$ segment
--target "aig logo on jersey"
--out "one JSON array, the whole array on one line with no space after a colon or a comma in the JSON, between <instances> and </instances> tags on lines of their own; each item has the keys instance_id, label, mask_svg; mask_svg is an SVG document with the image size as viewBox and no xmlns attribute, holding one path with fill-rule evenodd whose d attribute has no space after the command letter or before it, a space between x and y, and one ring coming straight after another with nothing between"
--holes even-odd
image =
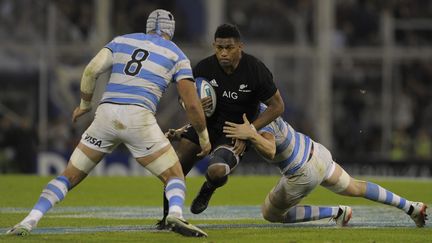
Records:
<instances>
[{"instance_id":1,"label":"aig logo on jersey","mask_svg":"<svg viewBox=\"0 0 432 243\"><path fill-rule=\"evenodd\" d=\"M238 93L234 91L224 91L222 95L224 97L236 100L238 99ZM240 84L238 91L240 92L247 93L252 92L252 90L248 89L247 90L248 86L247 84Z\"/></svg>"},{"instance_id":2,"label":"aig logo on jersey","mask_svg":"<svg viewBox=\"0 0 432 243\"><path fill-rule=\"evenodd\" d=\"M238 99L238 94L236 92L232 91L223 91L223 92L222 96L230 99L234 99L234 100Z\"/></svg>"},{"instance_id":3,"label":"aig logo on jersey","mask_svg":"<svg viewBox=\"0 0 432 243\"><path fill-rule=\"evenodd\" d=\"M103 142L99 139L93 137L87 134L86 134L84 138L85 141L89 142L89 143L99 147L101 147L102 143Z\"/></svg>"}]
</instances>

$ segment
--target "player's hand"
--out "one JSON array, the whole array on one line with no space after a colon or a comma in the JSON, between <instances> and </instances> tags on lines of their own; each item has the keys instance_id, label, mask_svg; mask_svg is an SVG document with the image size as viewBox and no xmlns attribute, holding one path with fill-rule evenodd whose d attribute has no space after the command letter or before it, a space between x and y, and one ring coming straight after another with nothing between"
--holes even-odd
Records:
<instances>
[{"instance_id":1,"label":"player's hand","mask_svg":"<svg viewBox=\"0 0 432 243\"><path fill-rule=\"evenodd\" d=\"M208 97L202 98L201 101L202 107L205 113L210 112L212 108L212 99L209 95Z\"/></svg>"},{"instance_id":2,"label":"player's hand","mask_svg":"<svg viewBox=\"0 0 432 243\"><path fill-rule=\"evenodd\" d=\"M223 126L223 131L226 135L226 137L230 138L234 138L243 140L247 140L252 138L256 133L256 131L252 129L251 124L248 120L245 113L244 115L243 113L243 119L244 123L242 124L238 124L226 121L224 128Z\"/></svg>"},{"instance_id":3,"label":"player's hand","mask_svg":"<svg viewBox=\"0 0 432 243\"><path fill-rule=\"evenodd\" d=\"M168 132L165 133L165 136L171 141L180 141L181 137L181 136L186 130L186 126L183 127L178 129L169 129Z\"/></svg>"},{"instance_id":4,"label":"player's hand","mask_svg":"<svg viewBox=\"0 0 432 243\"><path fill-rule=\"evenodd\" d=\"M245 151L246 147L246 141L244 140L239 139L235 139L234 141L234 145L233 150L236 155L242 156Z\"/></svg>"},{"instance_id":5,"label":"player's hand","mask_svg":"<svg viewBox=\"0 0 432 243\"><path fill-rule=\"evenodd\" d=\"M198 159L199 158L202 158L209 154L211 150L211 145L209 141L208 143L204 145L200 145L201 147L201 152L197 154Z\"/></svg>"},{"instance_id":6,"label":"player's hand","mask_svg":"<svg viewBox=\"0 0 432 243\"><path fill-rule=\"evenodd\" d=\"M72 122L75 123L79 117L80 117L90 111L92 109L81 109L79 106L75 108L73 112L72 118Z\"/></svg>"}]
</instances>

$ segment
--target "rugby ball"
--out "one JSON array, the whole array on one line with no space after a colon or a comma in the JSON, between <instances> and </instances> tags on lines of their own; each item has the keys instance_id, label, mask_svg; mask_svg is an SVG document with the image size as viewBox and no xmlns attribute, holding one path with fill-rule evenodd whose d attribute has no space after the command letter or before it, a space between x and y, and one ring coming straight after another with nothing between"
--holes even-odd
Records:
<instances>
[{"instance_id":1,"label":"rugby ball","mask_svg":"<svg viewBox=\"0 0 432 243\"><path fill-rule=\"evenodd\" d=\"M204 78L200 77L196 77L198 78L195 78L195 82L197 90L198 95L200 99L210 96L212 100L212 105L211 110L205 112L205 115L208 117L212 116L216 108L216 95L215 91L208 81Z\"/></svg>"}]
</instances>

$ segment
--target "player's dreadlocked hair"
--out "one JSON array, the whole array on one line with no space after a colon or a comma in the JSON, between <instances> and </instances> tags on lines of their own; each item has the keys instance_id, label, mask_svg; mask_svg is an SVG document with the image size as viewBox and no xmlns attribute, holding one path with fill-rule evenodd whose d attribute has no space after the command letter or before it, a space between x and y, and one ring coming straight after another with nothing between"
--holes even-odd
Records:
<instances>
[{"instance_id":1,"label":"player's dreadlocked hair","mask_svg":"<svg viewBox=\"0 0 432 243\"><path fill-rule=\"evenodd\" d=\"M241 36L240 32L236 26L232 24L227 23L219 26L216 31L214 37L214 39L219 38L233 38L237 40L241 40Z\"/></svg>"}]
</instances>

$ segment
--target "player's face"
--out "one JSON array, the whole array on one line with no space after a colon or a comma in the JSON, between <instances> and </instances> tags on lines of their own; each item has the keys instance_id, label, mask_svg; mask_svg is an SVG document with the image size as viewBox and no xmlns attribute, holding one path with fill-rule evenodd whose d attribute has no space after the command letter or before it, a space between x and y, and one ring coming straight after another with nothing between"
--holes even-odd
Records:
<instances>
[{"instance_id":1,"label":"player's face","mask_svg":"<svg viewBox=\"0 0 432 243\"><path fill-rule=\"evenodd\" d=\"M242 43L239 41L233 38L216 38L214 43L213 44L213 45L215 49L215 53L219 63L223 68L235 68L238 64L241 57L242 47Z\"/></svg>"}]
</instances>

